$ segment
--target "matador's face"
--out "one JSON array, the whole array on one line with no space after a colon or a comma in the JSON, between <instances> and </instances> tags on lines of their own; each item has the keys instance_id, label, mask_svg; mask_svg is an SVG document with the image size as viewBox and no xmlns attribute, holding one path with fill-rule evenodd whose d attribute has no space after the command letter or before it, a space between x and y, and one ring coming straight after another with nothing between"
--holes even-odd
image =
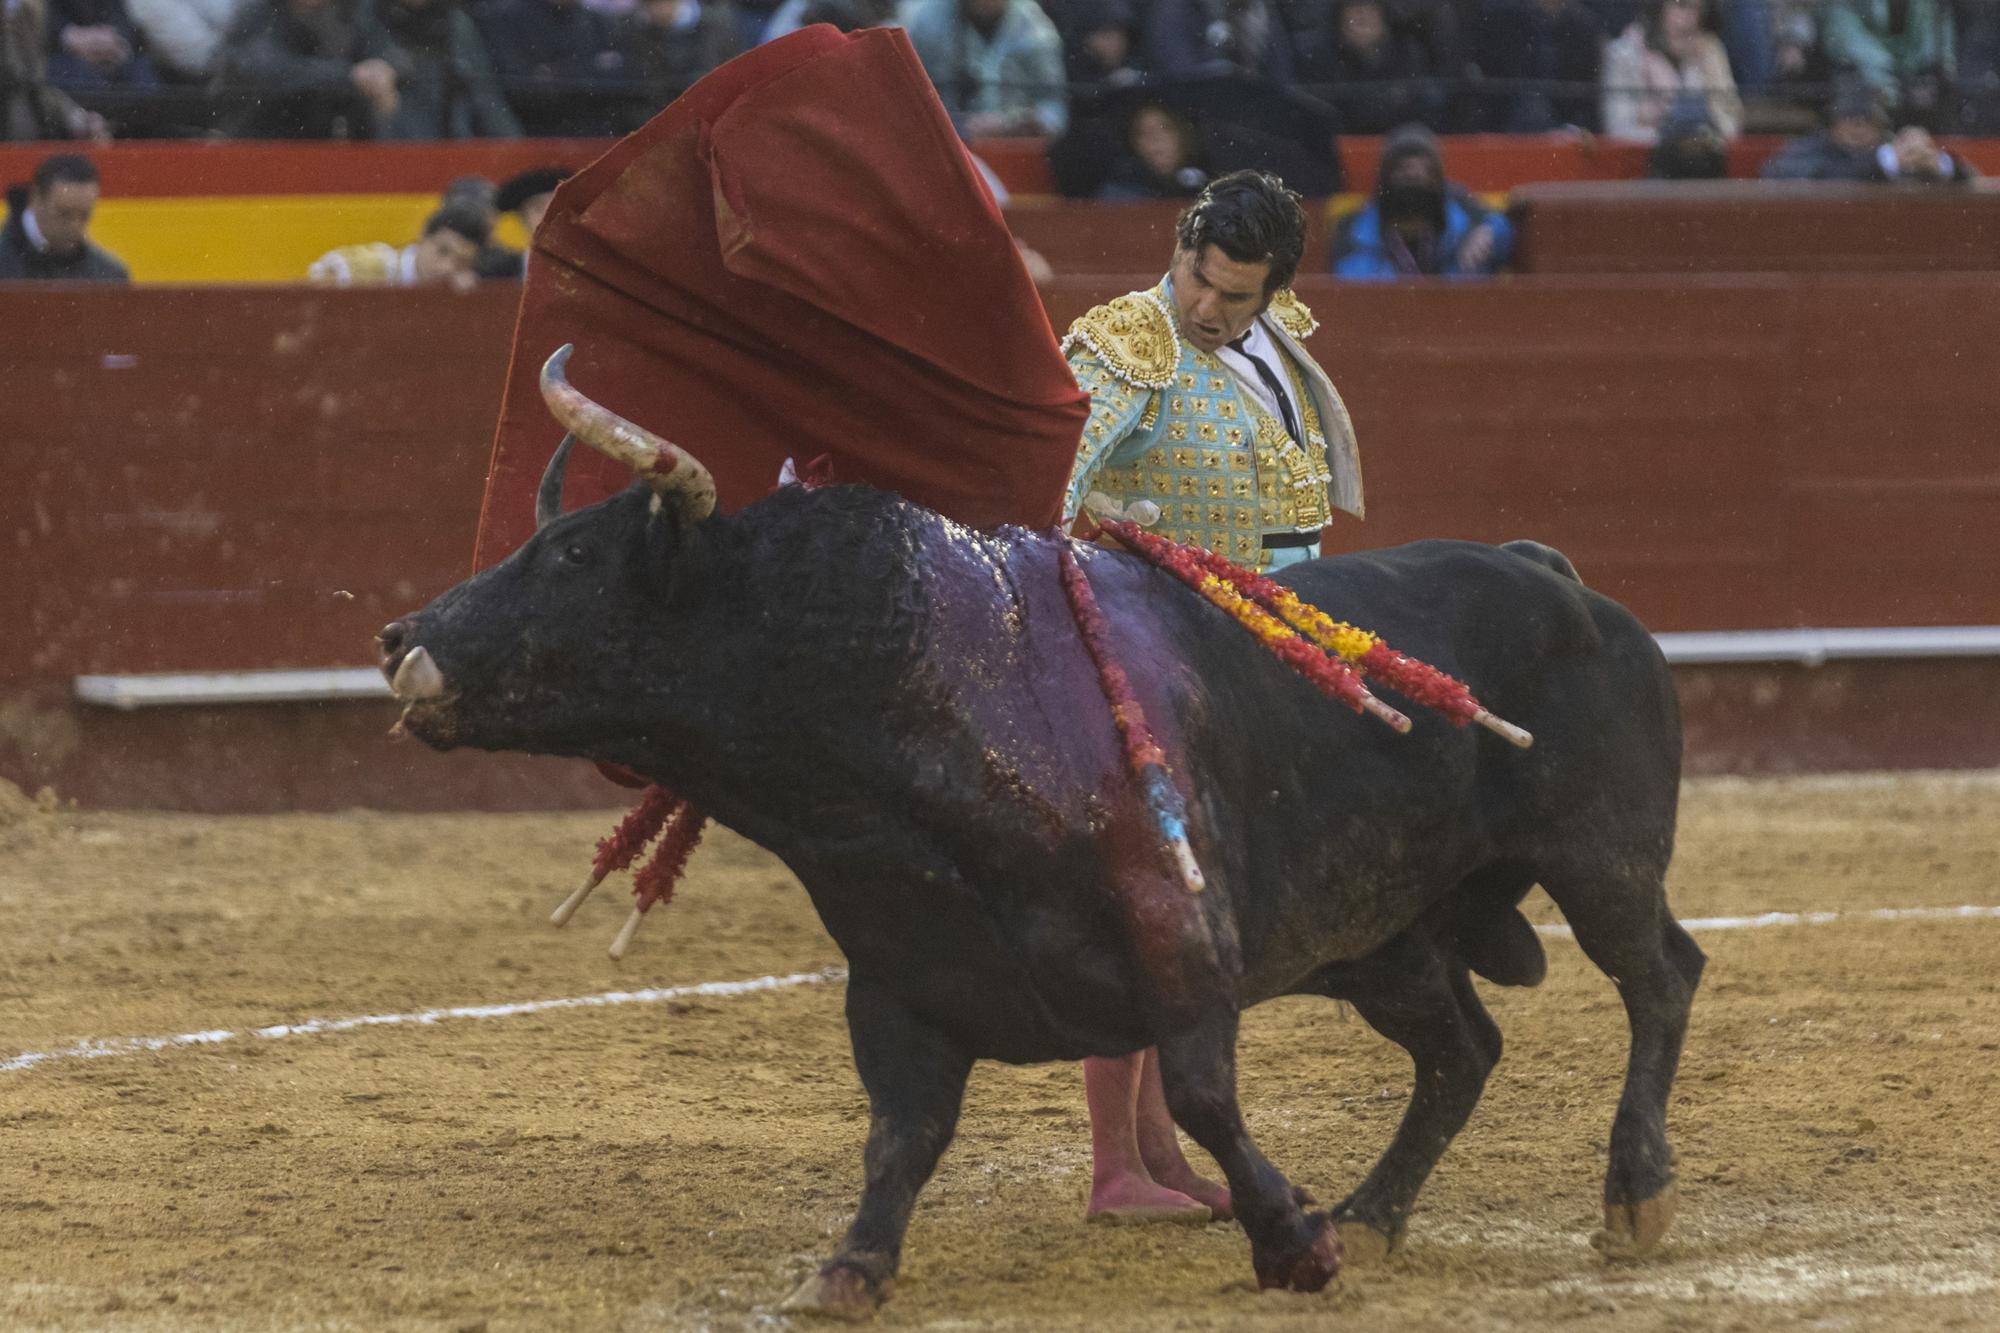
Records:
<instances>
[{"instance_id":1,"label":"matador's face","mask_svg":"<svg viewBox=\"0 0 2000 1333\"><path fill-rule=\"evenodd\" d=\"M1197 348L1210 353L1243 334L1269 303L1265 287L1271 269L1268 260L1247 263L1231 259L1213 243L1203 245L1199 253L1184 248L1176 250L1171 273L1177 320L1183 337Z\"/></svg>"}]
</instances>

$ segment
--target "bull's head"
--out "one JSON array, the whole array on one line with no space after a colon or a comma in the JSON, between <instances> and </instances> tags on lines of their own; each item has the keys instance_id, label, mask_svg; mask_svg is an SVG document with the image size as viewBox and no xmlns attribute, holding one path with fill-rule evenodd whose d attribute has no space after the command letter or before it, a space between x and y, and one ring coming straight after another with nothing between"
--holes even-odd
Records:
<instances>
[{"instance_id":1,"label":"bull's head","mask_svg":"<svg viewBox=\"0 0 2000 1333\"><path fill-rule=\"evenodd\" d=\"M706 468L691 455L590 400L566 381L567 346L545 364L540 387L551 412L569 432L547 466L536 495L537 532L505 561L448 591L423 609L389 624L378 635L382 668L404 710L401 727L439 749L463 745L616 758L605 750L631 734L644 705L634 694L671 688L678 649L688 638L671 624L698 599L707 554L702 538L715 509L715 486ZM632 466L639 482L618 496L568 515L560 513L565 469L575 440Z\"/></svg>"}]
</instances>

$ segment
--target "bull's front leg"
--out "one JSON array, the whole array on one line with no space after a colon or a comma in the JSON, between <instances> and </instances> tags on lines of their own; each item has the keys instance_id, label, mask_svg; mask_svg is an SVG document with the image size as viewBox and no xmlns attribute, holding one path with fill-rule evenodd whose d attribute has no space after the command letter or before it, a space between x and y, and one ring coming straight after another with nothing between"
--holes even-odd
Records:
<instances>
[{"instance_id":1,"label":"bull's front leg","mask_svg":"<svg viewBox=\"0 0 2000 1333\"><path fill-rule=\"evenodd\" d=\"M1253 1263L1260 1286L1317 1292L1340 1270L1341 1242L1326 1213L1303 1214L1295 1188L1265 1159L1249 1136L1238 1105L1234 1059L1238 1016L1233 1008L1213 1012L1193 1029L1161 1041L1159 1048L1165 1093L1173 1118L1221 1165L1229 1184L1234 1209L1251 1241Z\"/></svg>"},{"instance_id":2,"label":"bull's front leg","mask_svg":"<svg viewBox=\"0 0 2000 1333\"><path fill-rule=\"evenodd\" d=\"M834 1257L787 1298L782 1310L852 1319L867 1318L892 1292L906 1229L917 1196L953 1136L972 1061L948 1039L918 1019L892 995L857 975L848 982L846 1009L857 1069L871 1103L871 1124L865 1152L865 1184L858 1212Z\"/></svg>"}]
</instances>

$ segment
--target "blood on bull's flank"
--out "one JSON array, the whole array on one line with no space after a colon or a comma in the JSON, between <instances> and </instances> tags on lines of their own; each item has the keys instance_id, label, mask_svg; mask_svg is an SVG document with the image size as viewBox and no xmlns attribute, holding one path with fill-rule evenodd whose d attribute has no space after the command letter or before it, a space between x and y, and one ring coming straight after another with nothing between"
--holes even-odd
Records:
<instances>
[{"instance_id":1,"label":"blood on bull's flank","mask_svg":"<svg viewBox=\"0 0 2000 1333\"><path fill-rule=\"evenodd\" d=\"M1665 1109L1703 956L1664 901L1680 774L1679 716L1665 664L1645 628L1544 546L1434 541L1293 565L1276 582L1302 605L1327 608L1469 687L1481 707L1534 735L1532 749L1419 710L1407 735L1341 707L1152 561L1017 528L978 533L868 486L786 487L736 513L719 512L699 461L569 386L558 359L544 373L545 398L577 440L629 463L640 480L619 496L545 521L516 553L382 630L383 668L405 704L402 727L431 745L573 756L625 768L776 853L797 875L850 966L846 1008L857 1068L871 1103L865 1187L853 1222L831 1259L788 1302L790 1309L863 1315L890 1294L912 1205L951 1138L972 1063L1066 1060L1157 1046L1173 1118L1224 1170L1261 1285L1317 1290L1350 1258L1384 1254L1400 1242L1420 1188L1477 1103L1501 1040L1470 979L1531 986L1544 975L1543 949L1517 904L1539 882L1624 999L1633 1042L1612 1130L1598 1248L1615 1257L1647 1251L1672 1222L1675 1188ZM1415 1092L1388 1151L1344 1199L1313 1213L1253 1142L1237 1103L1234 1046L1241 1009L1286 993L1343 999L1415 1061ZM1087 577L1114 653L1179 797L1204 889L1193 895L1161 840L1059 579L1065 556ZM541 494L560 494L561 452Z\"/></svg>"}]
</instances>

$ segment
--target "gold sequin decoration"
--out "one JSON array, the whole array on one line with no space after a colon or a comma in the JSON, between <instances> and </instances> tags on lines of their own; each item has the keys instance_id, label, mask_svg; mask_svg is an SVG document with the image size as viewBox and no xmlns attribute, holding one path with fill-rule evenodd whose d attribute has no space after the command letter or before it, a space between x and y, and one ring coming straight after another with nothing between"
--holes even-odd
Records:
<instances>
[{"instance_id":1,"label":"gold sequin decoration","mask_svg":"<svg viewBox=\"0 0 2000 1333\"><path fill-rule=\"evenodd\" d=\"M1067 357L1078 344L1090 350L1116 378L1141 388L1165 388L1172 382L1174 369L1180 360L1180 347L1169 317L1161 307L1140 293L1132 293L1091 309L1072 323L1061 347Z\"/></svg>"},{"instance_id":2,"label":"gold sequin decoration","mask_svg":"<svg viewBox=\"0 0 2000 1333\"><path fill-rule=\"evenodd\" d=\"M1267 312L1276 324L1293 338L1302 341L1316 331L1319 325L1309 308L1299 300L1290 288L1283 288L1273 295Z\"/></svg>"}]
</instances>

